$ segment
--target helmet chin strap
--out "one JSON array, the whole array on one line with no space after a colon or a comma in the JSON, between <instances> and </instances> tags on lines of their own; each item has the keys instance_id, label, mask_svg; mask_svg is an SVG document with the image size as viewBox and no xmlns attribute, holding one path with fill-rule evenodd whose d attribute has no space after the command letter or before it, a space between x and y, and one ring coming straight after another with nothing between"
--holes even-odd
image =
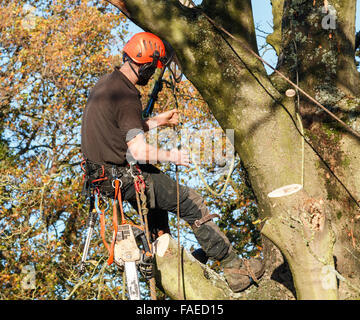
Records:
<instances>
[{"instance_id":1,"label":"helmet chin strap","mask_svg":"<svg viewBox=\"0 0 360 320\"><path fill-rule=\"evenodd\" d=\"M139 74L138 73L134 68L130 59L126 60L129 62L129 65L132 70L139 80Z\"/></svg>"}]
</instances>

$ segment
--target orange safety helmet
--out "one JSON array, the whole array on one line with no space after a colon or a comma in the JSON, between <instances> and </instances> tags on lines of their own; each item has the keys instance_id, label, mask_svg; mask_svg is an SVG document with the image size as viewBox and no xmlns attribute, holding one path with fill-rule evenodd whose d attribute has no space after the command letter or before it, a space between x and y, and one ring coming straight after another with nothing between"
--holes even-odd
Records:
<instances>
[{"instance_id":1,"label":"orange safety helmet","mask_svg":"<svg viewBox=\"0 0 360 320\"><path fill-rule=\"evenodd\" d=\"M123 52L136 63L138 64L153 63L153 56L155 51L158 51L159 56L156 67L159 68L163 68L166 60L166 53L165 46L161 39L157 36L151 33L147 32L141 32L134 35L126 44L123 49Z\"/></svg>"}]
</instances>

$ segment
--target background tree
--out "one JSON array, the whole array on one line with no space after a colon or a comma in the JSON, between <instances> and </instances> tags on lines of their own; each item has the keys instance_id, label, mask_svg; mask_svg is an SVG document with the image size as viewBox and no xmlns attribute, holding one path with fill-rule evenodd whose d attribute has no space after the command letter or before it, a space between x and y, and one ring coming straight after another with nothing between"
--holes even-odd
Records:
<instances>
[{"instance_id":1,"label":"background tree","mask_svg":"<svg viewBox=\"0 0 360 320\"><path fill-rule=\"evenodd\" d=\"M21 1L17 2L1 1L0 39L1 57L0 81L1 105L1 178L0 182L1 232L1 299L23 299L27 298L50 299L65 297L77 281L76 266L79 262L86 219L86 206L80 195L82 181L79 172L79 131L82 111L86 102L88 91L101 75L111 70L113 56L110 51L117 45L121 45L122 39L126 34L125 16L116 14L107 4L101 3L95 5L88 1ZM21 281L25 276L21 272L26 265L34 266L36 273L35 288L25 291ZM77 291L78 298L89 298L99 296L101 289L91 290L95 279L89 273L84 290ZM101 296L112 298L119 291L109 287ZM104 262L99 254L94 261L101 268ZM94 246L99 247L99 240ZM116 287L116 280L111 284ZM118 36L112 35L115 30Z\"/></svg>"},{"instance_id":2,"label":"background tree","mask_svg":"<svg viewBox=\"0 0 360 320\"><path fill-rule=\"evenodd\" d=\"M127 19L108 3L101 1L2 1L0 10L2 18L0 22L0 117L1 121L0 138L0 299L127 299L122 277L115 265L108 267L106 263L106 252L100 237L98 224L93 237L87 271L82 277L78 272L86 230L88 204L81 195L82 179L80 145L80 132L81 116L89 92L99 77L112 71L113 66L121 62L120 52L125 38L129 36ZM193 166L181 174L182 181L197 187L207 199L213 211L221 213L220 225L228 234L234 245L241 251L246 248L245 255L258 255L258 225L251 223L257 219L257 212L251 192L243 193L247 188L242 182L240 165L238 157L230 185L222 197L218 199L210 195L202 185ZM219 128L218 123L209 111L207 105L190 82L185 79L177 86L177 94L183 117L191 134L200 128ZM224 179L213 165L202 161L202 170L208 182L215 189L220 190ZM161 112L175 107L172 91L166 87L160 95L156 111ZM186 226L186 230L181 235L182 243L189 249L198 247ZM35 281L28 286L24 285L26 265L35 269ZM137 219L135 211L126 206L127 213L131 219ZM176 220L171 218L172 235L176 235ZM145 102L151 85L141 90ZM144 297L149 298L146 283L142 282ZM173 167L164 165L163 169L173 176ZM166 131L160 142L166 146ZM236 217L230 215L236 207L237 211ZM112 228L106 228L109 236ZM111 225L109 214L107 226ZM159 298L166 297L159 292Z\"/></svg>"},{"instance_id":3,"label":"background tree","mask_svg":"<svg viewBox=\"0 0 360 320\"><path fill-rule=\"evenodd\" d=\"M279 56L277 69L294 82L342 120L350 129L348 129L299 92L295 97L288 97L284 92L294 88L277 73L267 74L263 64L248 48L257 54L257 46L251 1L202 1L201 5L196 6L190 1L167 1L109 0L139 26L158 35L169 42L175 49L185 74L208 104L210 109L223 129L235 128L235 148L243 163L256 198L260 215L267 218L261 232L278 247L288 262L293 276L297 299L317 299L354 298L359 296L359 263L360 254L357 240L359 236L359 179L360 171L358 160L360 148L358 135L360 131L359 123L360 79L355 60L355 11L356 0L308 1L273 0L274 32L267 39ZM267 195L274 189L294 183L303 183L304 189L290 196L271 199ZM216 25L224 27L232 36L218 29Z\"/></svg>"}]
</instances>

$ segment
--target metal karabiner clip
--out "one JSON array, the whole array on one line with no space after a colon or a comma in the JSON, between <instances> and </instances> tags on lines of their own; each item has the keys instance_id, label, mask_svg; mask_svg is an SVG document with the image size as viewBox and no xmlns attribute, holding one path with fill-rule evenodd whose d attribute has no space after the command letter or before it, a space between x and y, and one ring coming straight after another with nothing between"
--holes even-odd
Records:
<instances>
[{"instance_id":1,"label":"metal karabiner clip","mask_svg":"<svg viewBox=\"0 0 360 320\"><path fill-rule=\"evenodd\" d=\"M103 212L99 207L99 195L97 194L95 194L95 209L97 213L101 215L102 214L108 211L109 207L109 202L105 200L104 199L100 194L100 196L102 201L106 203L106 207Z\"/></svg>"}]
</instances>

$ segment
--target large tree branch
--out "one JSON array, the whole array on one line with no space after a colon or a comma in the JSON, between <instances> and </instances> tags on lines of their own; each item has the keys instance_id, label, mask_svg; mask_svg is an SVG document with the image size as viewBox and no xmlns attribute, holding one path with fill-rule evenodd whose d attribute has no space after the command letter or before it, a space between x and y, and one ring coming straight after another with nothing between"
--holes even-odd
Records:
<instances>
[{"instance_id":1,"label":"large tree branch","mask_svg":"<svg viewBox=\"0 0 360 320\"><path fill-rule=\"evenodd\" d=\"M262 299L294 299L293 295L291 291L278 282L270 279L273 275L275 279L277 274L272 272L283 263L280 256L271 268L271 271L266 273L260 281L260 286L252 286L240 293L233 293L227 284L223 276L217 273L205 265L199 262L186 250L182 248L181 253L180 292L184 299L189 300L242 300L249 299L253 300ZM155 241L154 246L156 257L156 280L157 286L173 299L178 299L178 268L177 261L178 249L177 242L168 234L164 234ZM277 254L272 254L273 259Z\"/></svg>"},{"instance_id":2,"label":"large tree branch","mask_svg":"<svg viewBox=\"0 0 360 320\"><path fill-rule=\"evenodd\" d=\"M204 12L214 19L215 21L235 37L243 39L251 49L257 52L258 50L256 40L255 27L253 17L252 5L250 0L239 1L235 0L217 1L205 0L203 3ZM234 43L232 43L234 47L238 46Z\"/></svg>"},{"instance_id":3,"label":"large tree branch","mask_svg":"<svg viewBox=\"0 0 360 320\"><path fill-rule=\"evenodd\" d=\"M272 0L271 2L272 6L273 20L273 33L269 35L266 39L269 44L273 47L279 57L281 50L282 28L283 9L285 0Z\"/></svg>"}]
</instances>

